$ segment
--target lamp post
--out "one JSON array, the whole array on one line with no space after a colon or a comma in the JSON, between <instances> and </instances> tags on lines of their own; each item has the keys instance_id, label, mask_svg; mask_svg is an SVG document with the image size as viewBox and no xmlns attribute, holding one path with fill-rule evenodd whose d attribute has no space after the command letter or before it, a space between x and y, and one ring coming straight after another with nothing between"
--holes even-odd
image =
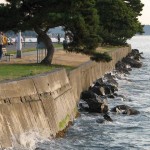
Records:
<instances>
[{"instance_id":1,"label":"lamp post","mask_svg":"<svg viewBox=\"0 0 150 150\"><path fill-rule=\"evenodd\" d=\"M16 58L21 58L22 54L22 43L21 30L20 32L19 30L18 35L16 38L16 45L17 53Z\"/></svg>"}]
</instances>

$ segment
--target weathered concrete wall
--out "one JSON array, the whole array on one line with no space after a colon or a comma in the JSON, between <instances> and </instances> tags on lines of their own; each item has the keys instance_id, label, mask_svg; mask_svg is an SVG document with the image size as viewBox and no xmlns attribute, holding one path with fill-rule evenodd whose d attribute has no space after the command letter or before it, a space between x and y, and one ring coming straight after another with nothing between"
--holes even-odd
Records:
<instances>
[{"instance_id":1,"label":"weathered concrete wall","mask_svg":"<svg viewBox=\"0 0 150 150\"><path fill-rule=\"evenodd\" d=\"M4 83L0 83L0 148L12 146L12 140L19 142L20 135L26 132L38 132L41 136L46 138L51 136L51 135L55 136L58 132L62 130L67 126L69 121L73 121L77 112L76 105L79 99L80 95L82 91L87 89L95 80L103 76L107 72L111 71L115 66L117 62L127 55L131 48L122 48L110 53L113 59L110 63L102 63L88 62L82 65L76 69L68 73L67 76L65 69L57 70L49 73L28 78L10 82Z\"/></svg>"},{"instance_id":2,"label":"weathered concrete wall","mask_svg":"<svg viewBox=\"0 0 150 150\"><path fill-rule=\"evenodd\" d=\"M111 62L107 63L103 62L97 63L92 61L86 62L88 63L83 64L76 69L72 70L68 75L70 82L71 85L73 90L76 101L78 102L80 95L83 90L87 90L92 84L95 81L99 78L103 77L106 73L111 71L115 68L115 64L123 58L131 51L131 47L125 47L109 52L109 53L112 57L113 58Z\"/></svg>"},{"instance_id":3,"label":"weathered concrete wall","mask_svg":"<svg viewBox=\"0 0 150 150\"><path fill-rule=\"evenodd\" d=\"M8 83L1 83L0 86L0 148L7 147L12 145L12 140L19 142L19 136L23 133L28 132L32 132L36 131L43 137L50 137L51 135L55 136L58 131L60 131L66 127L69 121L73 121L75 116L76 112L75 113L76 103L72 91L65 69L62 70L57 70L57 71L30 78L17 81L13 81Z\"/></svg>"}]
</instances>

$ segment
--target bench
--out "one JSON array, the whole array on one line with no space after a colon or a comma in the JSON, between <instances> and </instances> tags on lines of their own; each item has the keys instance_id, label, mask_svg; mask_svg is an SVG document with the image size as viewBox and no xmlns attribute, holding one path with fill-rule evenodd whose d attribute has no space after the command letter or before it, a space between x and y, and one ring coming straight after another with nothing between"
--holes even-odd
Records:
<instances>
[{"instance_id":1,"label":"bench","mask_svg":"<svg viewBox=\"0 0 150 150\"><path fill-rule=\"evenodd\" d=\"M6 48L2 48L3 55L4 57L7 52L7 49Z\"/></svg>"},{"instance_id":2,"label":"bench","mask_svg":"<svg viewBox=\"0 0 150 150\"><path fill-rule=\"evenodd\" d=\"M6 56L6 61L10 61L11 59L12 56L13 58L14 54L7 53L6 52L4 56Z\"/></svg>"}]
</instances>

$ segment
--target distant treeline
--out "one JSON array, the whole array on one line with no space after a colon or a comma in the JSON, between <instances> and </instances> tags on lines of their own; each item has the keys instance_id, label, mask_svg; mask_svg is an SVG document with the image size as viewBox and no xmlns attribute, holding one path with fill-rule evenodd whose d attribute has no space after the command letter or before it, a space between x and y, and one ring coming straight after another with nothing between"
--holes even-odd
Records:
<instances>
[{"instance_id":1,"label":"distant treeline","mask_svg":"<svg viewBox=\"0 0 150 150\"><path fill-rule=\"evenodd\" d=\"M58 33L59 34L61 35L59 36L63 37L64 36L64 32L61 27L57 27L52 29L51 28L48 32L48 35L49 33L52 37L56 37ZM33 31L24 31L23 33L22 31L22 36L29 37L37 37L37 34ZM143 35L150 35L150 25L145 25L144 27L144 31ZM9 37L15 37L16 35L17 34L12 31L10 31L5 34Z\"/></svg>"},{"instance_id":2,"label":"distant treeline","mask_svg":"<svg viewBox=\"0 0 150 150\"><path fill-rule=\"evenodd\" d=\"M52 37L57 37L58 33L60 36L60 37L64 37L64 30L63 32L62 27L55 27L57 28L50 29L48 32L48 34ZM23 31L25 32L21 32L21 35L24 37L37 37L37 34L33 31ZM5 33L7 37L16 37L16 34L18 34L13 32L13 31L9 31Z\"/></svg>"}]
</instances>

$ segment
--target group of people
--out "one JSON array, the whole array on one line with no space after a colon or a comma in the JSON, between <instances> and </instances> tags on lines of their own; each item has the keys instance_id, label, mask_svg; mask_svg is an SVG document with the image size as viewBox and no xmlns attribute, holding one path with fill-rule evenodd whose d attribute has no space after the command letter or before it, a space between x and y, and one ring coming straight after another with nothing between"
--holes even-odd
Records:
<instances>
[{"instance_id":1,"label":"group of people","mask_svg":"<svg viewBox=\"0 0 150 150\"><path fill-rule=\"evenodd\" d=\"M3 47L5 47L6 46L8 41L7 37L2 33L4 32L0 32L0 61L1 61L3 53Z\"/></svg>"},{"instance_id":2,"label":"group of people","mask_svg":"<svg viewBox=\"0 0 150 150\"><path fill-rule=\"evenodd\" d=\"M8 39L6 35L5 36L3 32L0 32L0 61L1 61L3 54L3 48L6 48L6 45L13 45L13 41L12 38L9 37ZM21 43L19 46L18 42L19 44L19 38L18 33L17 35L14 42L16 46L16 48L17 50L22 49L22 44L23 40L22 36L20 37Z\"/></svg>"}]
</instances>

